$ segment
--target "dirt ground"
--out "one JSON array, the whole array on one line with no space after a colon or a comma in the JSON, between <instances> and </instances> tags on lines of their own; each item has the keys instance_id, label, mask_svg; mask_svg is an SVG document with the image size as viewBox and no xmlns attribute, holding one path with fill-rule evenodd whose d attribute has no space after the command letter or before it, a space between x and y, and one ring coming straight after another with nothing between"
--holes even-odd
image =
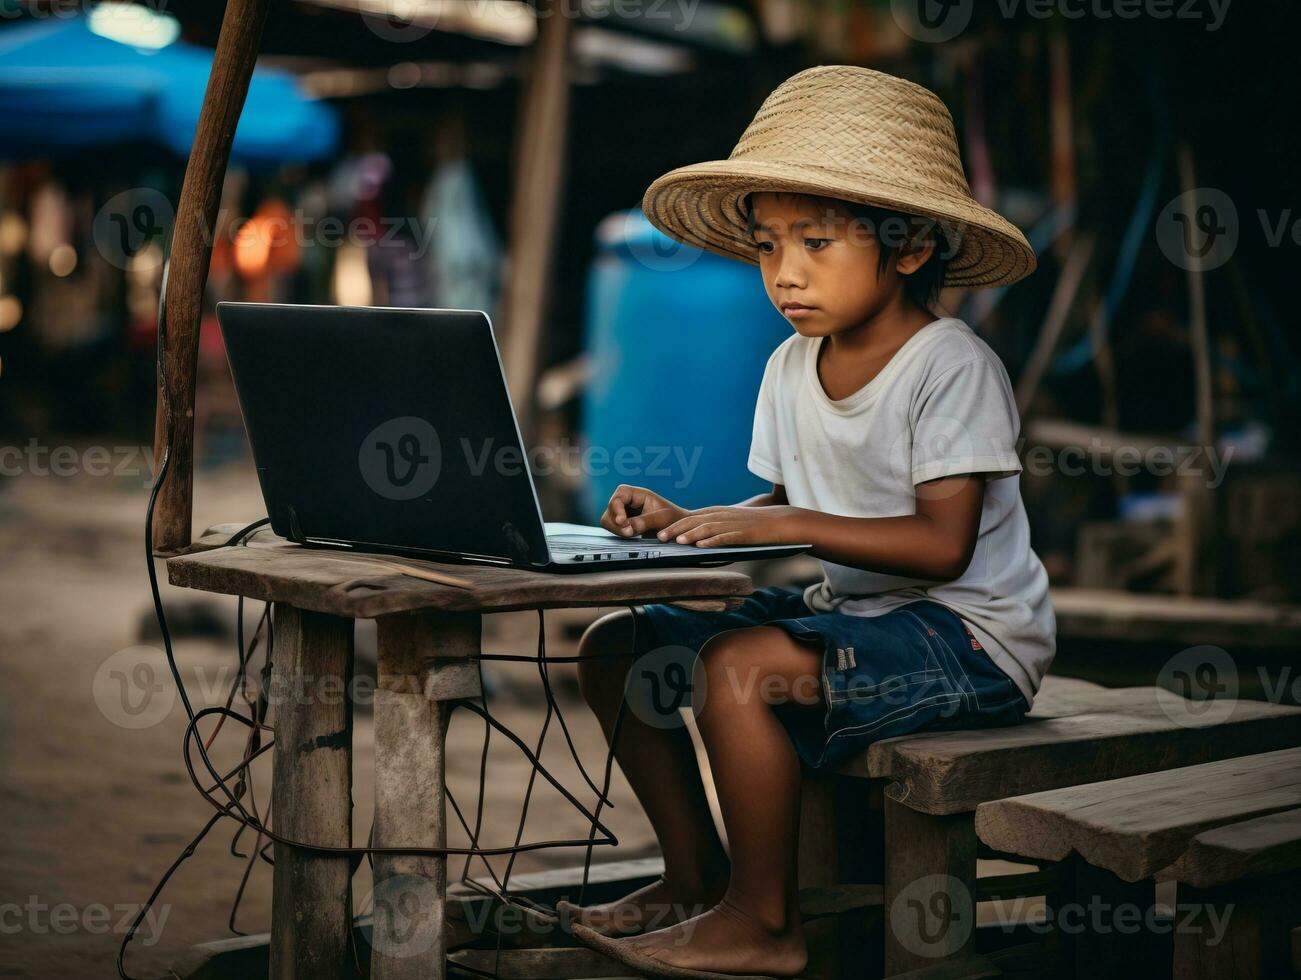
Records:
<instances>
[{"instance_id":1,"label":"dirt ground","mask_svg":"<svg viewBox=\"0 0 1301 980\"><path fill-rule=\"evenodd\" d=\"M159 641L146 630L152 616L142 537L147 477L25 475L0 481L0 815L6 831L0 842L0 976L63 978L111 977L124 930L161 875L213 812L186 777L181 754L184 714L168 675L158 674L149 703L123 701L124 671L161 657ZM236 825L223 820L167 886L150 921L131 945L125 968L132 977L160 977L189 945L230 936L226 921L246 863L228 851ZM496 735L489 753L483 844L512 843L530 765L509 742ZM244 462L196 474L196 528L219 522L255 520L265 512L250 465ZM535 666L485 664L493 713L528 743L535 743L545 708ZM196 707L223 700L237 658L234 638L188 635L174 645ZM448 785L465 813L473 815L484 724L475 714L460 712L449 728ZM620 846L596 848L595 861L643 857L656 852L650 826L616 767L612 788L615 809L602 812ZM606 743L578 694L571 665L552 667L557 696L584 764L599 784ZM557 791L538 779L524 840L586 837L588 824ZM365 841L372 814L372 718L364 706L355 717L354 841ZM536 613L513 613L486 618L485 650L532 654L536 645ZM270 929L271 868L261 863L253 870L236 924L246 934ZM553 720L542 760L585 805L594 803ZM233 634L236 601L164 586L164 599L177 615L197 598L216 611L215 623ZM563 848L522 854L511 874L582 863L583 849ZM571 655L581 622L548 613L548 652ZM213 758L233 762L244 735L233 724L218 737ZM259 805L268 799L270 753L260 763L255 785ZM359 901L371 891L364 864L353 886ZM373 647L373 629L358 635L359 663ZM262 604L250 603L245 626L251 630ZM466 837L453 822L448 843L466 844ZM449 866L450 879L461 877L464 858ZM500 876L507 859L492 861Z\"/></svg>"}]
</instances>

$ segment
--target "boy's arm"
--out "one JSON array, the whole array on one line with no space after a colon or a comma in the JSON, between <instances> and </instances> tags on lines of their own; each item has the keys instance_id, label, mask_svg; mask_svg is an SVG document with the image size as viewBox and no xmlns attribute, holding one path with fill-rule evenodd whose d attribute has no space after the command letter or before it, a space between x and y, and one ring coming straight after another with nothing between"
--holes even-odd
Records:
<instances>
[{"instance_id":1,"label":"boy's arm","mask_svg":"<svg viewBox=\"0 0 1301 980\"><path fill-rule=\"evenodd\" d=\"M877 572L941 581L959 578L970 562L978 534L986 480L982 473L941 478L916 485L916 507L913 515L884 518L846 517L774 502L758 503L774 494L760 495L734 507L701 508L666 526L660 533L661 540L676 540L705 547L796 542L810 542L812 555L826 561Z\"/></svg>"},{"instance_id":2,"label":"boy's arm","mask_svg":"<svg viewBox=\"0 0 1301 980\"><path fill-rule=\"evenodd\" d=\"M885 518L852 518L803 509L790 517L798 540L812 542L811 554L829 562L883 573L948 582L962 575L971 561L977 539L986 483L982 473L937 479L916 485L916 509L913 515Z\"/></svg>"}]
</instances>

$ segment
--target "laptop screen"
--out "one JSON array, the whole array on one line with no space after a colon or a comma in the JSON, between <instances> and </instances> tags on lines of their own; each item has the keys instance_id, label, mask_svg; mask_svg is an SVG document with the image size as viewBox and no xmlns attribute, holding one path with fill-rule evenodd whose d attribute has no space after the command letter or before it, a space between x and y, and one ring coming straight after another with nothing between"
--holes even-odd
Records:
<instances>
[{"instance_id":1,"label":"laptop screen","mask_svg":"<svg viewBox=\"0 0 1301 980\"><path fill-rule=\"evenodd\" d=\"M347 543L508 559L520 563L546 564L548 556L541 514L488 317L480 311L398 309L234 303L218 303L217 312L272 528L291 540Z\"/></svg>"}]
</instances>

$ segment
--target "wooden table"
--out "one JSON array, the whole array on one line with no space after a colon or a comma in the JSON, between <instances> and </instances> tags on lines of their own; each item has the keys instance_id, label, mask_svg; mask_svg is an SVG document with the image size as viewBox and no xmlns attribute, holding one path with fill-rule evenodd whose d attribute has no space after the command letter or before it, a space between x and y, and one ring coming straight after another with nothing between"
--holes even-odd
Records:
<instances>
[{"instance_id":1,"label":"wooden table","mask_svg":"<svg viewBox=\"0 0 1301 980\"><path fill-rule=\"evenodd\" d=\"M375 696L375 847L446 847L444 741L453 701L480 696L478 665L483 614L496 612L663 601L719 610L736 606L754 590L749 576L724 569L650 569L572 574L547 574L490 566L447 565L401 558L402 563L468 578L470 589L436 584L396 572L380 562L393 559L299 547L263 529L243 545L202 550L167 560L168 579L173 585L273 602L275 638L272 684L276 694L272 806L274 831L289 838L334 846L351 846L352 704L341 692L351 691L354 619L374 618L378 627L378 672ZM276 845L269 977L339 980L351 974L348 950L350 858ZM377 980L445 977L446 858L379 854L373 859L376 894L371 974ZM405 925L418 920L418 933L393 944L382 940L397 933L387 890L395 881ZM240 525L214 526L197 545L201 548L223 543Z\"/></svg>"}]
</instances>

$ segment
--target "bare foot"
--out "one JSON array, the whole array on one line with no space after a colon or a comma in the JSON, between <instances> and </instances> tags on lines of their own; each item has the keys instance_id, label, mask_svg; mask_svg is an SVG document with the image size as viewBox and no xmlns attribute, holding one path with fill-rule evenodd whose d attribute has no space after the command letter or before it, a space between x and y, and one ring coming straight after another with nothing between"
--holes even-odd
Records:
<instances>
[{"instance_id":1,"label":"bare foot","mask_svg":"<svg viewBox=\"0 0 1301 980\"><path fill-rule=\"evenodd\" d=\"M580 907L576 912L572 907L564 910L569 919L611 935L626 935L670 925L699 914L721 899L727 888L728 877L725 873L721 878L703 884L675 886L662 875L655 881L614 901Z\"/></svg>"},{"instance_id":2,"label":"bare foot","mask_svg":"<svg viewBox=\"0 0 1301 980\"><path fill-rule=\"evenodd\" d=\"M760 974L778 977L796 977L807 967L807 950L798 918L779 931L765 927L749 914L725 898L709 911L671 926L618 941L671 965L691 969L724 973Z\"/></svg>"}]
</instances>

